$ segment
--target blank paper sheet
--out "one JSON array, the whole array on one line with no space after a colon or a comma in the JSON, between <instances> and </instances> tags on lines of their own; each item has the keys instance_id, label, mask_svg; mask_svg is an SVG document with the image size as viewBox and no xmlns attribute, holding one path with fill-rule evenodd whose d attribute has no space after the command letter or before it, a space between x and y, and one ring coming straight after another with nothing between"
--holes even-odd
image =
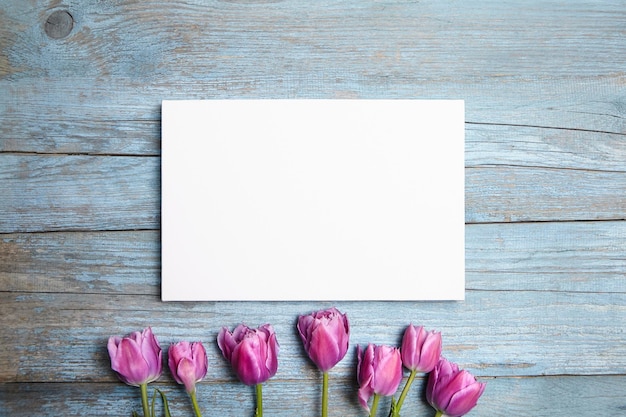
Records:
<instances>
[{"instance_id":1,"label":"blank paper sheet","mask_svg":"<svg viewBox=\"0 0 626 417\"><path fill-rule=\"evenodd\" d=\"M464 298L464 102L459 100L167 100L162 102L162 299L166 301L273 300L456 300Z\"/></svg>"}]
</instances>

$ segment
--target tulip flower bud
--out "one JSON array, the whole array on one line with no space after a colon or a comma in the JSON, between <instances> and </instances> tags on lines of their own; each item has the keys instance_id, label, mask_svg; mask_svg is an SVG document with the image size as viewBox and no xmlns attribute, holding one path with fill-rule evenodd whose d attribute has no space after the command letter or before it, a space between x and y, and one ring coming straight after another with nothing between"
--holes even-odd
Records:
<instances>
[{"instance_id":1,"label":"tulip flower bud","mask_svg":"<svg viewBox=\"0 0 626 417\"><path fill-rule=\"evenodd\" d=\"M383 345L377 346L369 343L367 347L363 352L360 346L357 347L357 379L360 387L358 391L359 402L365 409L369 411L368 400L374 394L385 396L391 396L396 392L402 379L402 363L399 349Z\"/></svg>"},{"instance_id":2,"label":"tulip flower bud","mask_svg":"<svg viewBox=\"0 0 626 417\"><path fill-rule=\"evenodd\" d=\"M277 371L278 365L277 358L279 347L273 327L267 323L257 329L250 328L243 324L239 324L232 333L225 327L220 330L217 340L218 345L223 355L230 363L238 377L243 383L250 386L259 384L274 376Z\"/></svg>"},{"instance_id":3,"label":"tulip flower bud","mask_svg":"<svg viewBox=\"0 0 626 417\"><path fill-rule=\"evenodd\" d=\"M449 361L442 357L435 367L429 374L427 386L426 397L431 406L437 410L450 417L460 417L466 414L476 405L479 398L484 391L486 384L476 381L475 377L466 370L459 370L458 365Z\"/></svg>"},{"instance_id":4,"label":"tulip flower bud","mask_svg":"<svg viewBox=\"0 0 626 417\"><path fill-rule=\"evenodd\" d=\"M310 358L322 372L327 372L343 359L348 349L349 339L349 323L346 315L333 307L327 310L314 312L308 315L300 315L297 325L300 337L304 345L305 350Z\"/></svg>"},{"instance_id":5,"label":"tulip flower bud","mask_svg":"<svg viewBox=\"0 0 626 417\"><path fill-rule=\"evenodd\" d=\"M170 345L168 352L168 365L174 379L180 384L184 384L187 393L192 394L195 390L196 383L202 380L206 375L208 367L208 362L205 349L201 342L191 342L183 341Z\"/></svg>"},{"instance_id":6,"label":"tulip flower bud","mask_svg":"<svg viewBox=\"0 0 626 417\"><path fill-rule=\"evenodd\" d=\"M441 333L432 331L428 332L421 326L417 327L410 324L405 331L402 342L401 351L402 363L408 370L428 373L432 370L440 359L442 348L442 342Z\"/></svg>"},{"instance_id":7,"label":"tulip flower bud","mask_svg":"<svg viewBox=\"0 0 626 417\"><path fill-rule=\"evenodd\" d=\"M162 371L162 351L156 338L153 334L149 326L141 332L134 332L125 337L113 336L109 338L107 347L111 361L111 366L121 380L129 385L136 386L149 383L158 379Z\"/></svg>"}]
</instances>

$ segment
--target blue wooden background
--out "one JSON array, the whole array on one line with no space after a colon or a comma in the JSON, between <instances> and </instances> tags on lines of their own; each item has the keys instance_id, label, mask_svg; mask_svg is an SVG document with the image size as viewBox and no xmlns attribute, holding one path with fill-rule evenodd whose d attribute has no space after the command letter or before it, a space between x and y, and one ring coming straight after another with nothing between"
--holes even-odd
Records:
<instances>
[{"instance_id":1,"label":"blue wooden background","mask_svg":"<svg viewBox=\"0 0 626 417\"><path fill-rule=\"evenodd\" d=\"M409 321L442 331L445 355L489 385L471 416L626 416L626 1L409 1L115 0L3 0L0 5L0 328L0 416L121 416L140 409L139 391L118 381L108 366L107 337L151 326L164 347L180 339L204 341L208 348L210 372L197 390L205 416L253 416L253 390L238 383L217 349L215 338L220 326L274 324L281 345L279 372L264 388L267 416L318 416L320 375L304 355L294 327L297 315L333 305L348 313L352 324L351 351L331 373L331 416L363 416L356 399L355 346L369 342L396 344ZM160 104L162 99L211 99L216 98L370 98L464 99L466 104L466 302L403 302L161 303L160 295ZM168 392L175 416L192 415L189 401L167 373L154 385ZM420 378L407 400L404 415L434 415L423 399L424 378Z\"/></svg>"}]
</instances>

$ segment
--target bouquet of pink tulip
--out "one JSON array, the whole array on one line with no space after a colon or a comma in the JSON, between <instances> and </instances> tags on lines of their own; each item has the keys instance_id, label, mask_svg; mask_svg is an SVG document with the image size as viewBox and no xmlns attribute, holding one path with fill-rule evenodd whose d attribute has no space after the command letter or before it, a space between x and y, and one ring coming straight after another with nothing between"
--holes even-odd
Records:
<instances>
[{"instance_id":1,"label":"bouquet of pink tulip","mask_svg":"<svg viewBox=\"0 0 626 417\"><path fill-rule=\"evenodd\" d=\"M369 344L364 348L357 346L357 380L359 387L357 395L360 404L370 417L376 416L380 397L392 396L388 417L399 417L403 403L417 374L427 373L426 401L435 409L435 417L461 417L475 407L485 388L485 383L478 382L472 374L442 357L442 338L440 333L411 325L405 330L400 347ZM217 345L241 382L256 389L256 417L263 417L262 384L277 373L279 347L275 331L269 323L255 329L240 323L231 333L225 326L218 332ZM151 404L148 400L148 384L158 379L162 372L162 350L150 327L124 337L110 336L108 343L111 366L121 380L128 385L140 387L144 417L153 417L156 394L162 399L165 416L171 417L166 396L161 390L155 390ZM344 358L348 350L350 329L347 315L334 308L299 316L297 329L307 354L322 374L322 392L321 417L328 417L329 372ZM196 394L196 384L206 376L208 365L207 354L201 342L182 342L170 344L168 352L168 366L176 383L183 385L190 398L195 416L202 417ZM403 378L403 367L409 371L409 375L397 401L393 398Z\"/></svg>"}]
</instances>

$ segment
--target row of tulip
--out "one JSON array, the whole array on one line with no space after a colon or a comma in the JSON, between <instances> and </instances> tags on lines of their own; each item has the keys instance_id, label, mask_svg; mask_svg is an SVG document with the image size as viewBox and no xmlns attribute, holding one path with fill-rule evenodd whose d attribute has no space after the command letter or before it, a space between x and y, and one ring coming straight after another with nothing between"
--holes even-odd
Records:
<instances>
[{"instance_id":1,"label":"row of tulip","mask_svg":"<svg viewBox=\"0 0 626 417\"><path fill-rule=\"evenodd\" d=\"M403 367L411 371L397 401L392 397L389 417L400 417L400 411L412 383L418 373L428 373L426 399L435 410L435 416L461 417L475 407L485 388L485 383L478 382L472 374L442 357L442 334L409 324L404 333L401 347L369 344L364 348L357 346L358 401L371 417L376 415L380 397L395 395L403 378ZM269 323L254 329L240 323L232 332L224 326L218 333L217 343L225 359L229 362L240 381L247 385L256 387L256 417L263 416L262 384L277 373L279 345L273 328ZM311 360L322 373L322 393L321 416L328 417L328 399L329 371L344 358L348 350L350 329L347 315L334 308L299 316L297 328L305 350ZM149 326L141 332L134 332L124 337L111 336L107 344L112 368L123 382L129 385L140 387L144 417L154 417L154 400L149 405L147 385L160 377L162 370L162 349ZM168 350L168 366L175 381L184 386L191 400L196 417L202 417L196 394L196 384L206 376L208 365L206 351L201 342L183 341L171 344ZM157 389L163 399L165 415L169 417L169 407L165 395Z\"/></svg>"}]
</instances>

